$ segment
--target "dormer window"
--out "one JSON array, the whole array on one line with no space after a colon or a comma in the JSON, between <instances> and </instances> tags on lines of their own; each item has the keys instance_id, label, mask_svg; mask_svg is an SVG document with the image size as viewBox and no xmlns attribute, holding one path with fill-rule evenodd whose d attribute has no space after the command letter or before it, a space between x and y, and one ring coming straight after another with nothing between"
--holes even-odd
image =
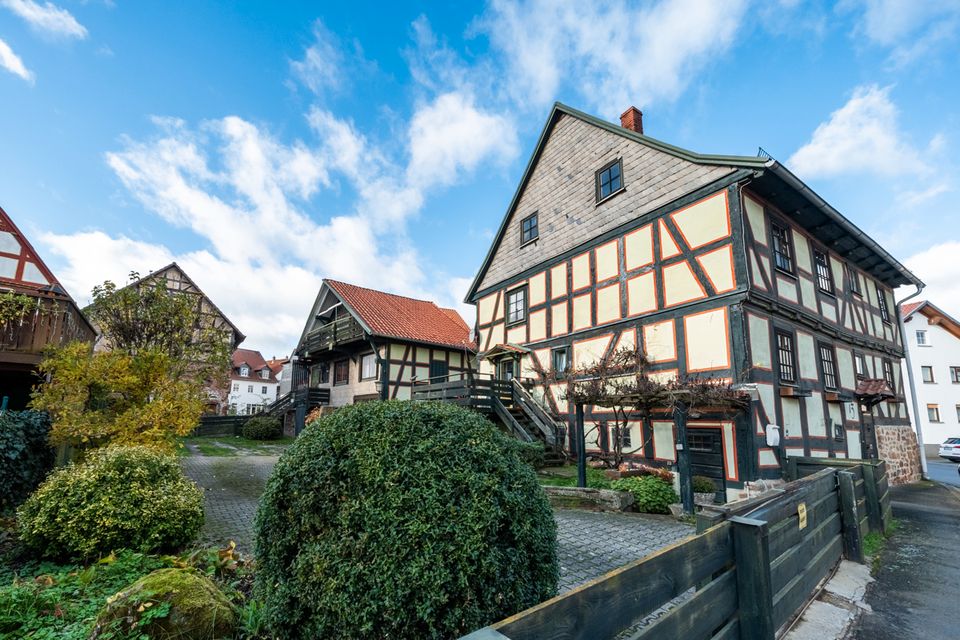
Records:
<instances>
[{"instance_id":1,"label":"dormer window","mask_svg":"<svg viewBox=\"0 0 960 640\"><path fill-rule=\"evenodd\" d=\"M269 379L269 369L264 369L260 371L260 377L263 379Z\"/></svg>"},{"instance_id":2,"label":"dormer window","mask_svg":"<svg viewBox=\"0 0 960 640\"><path fill-rule=\"evenodd\" d=\"M241 366L239 372L240 377L245 377L249 376L250 372L250 371L249 367L245 366Z\"/></svg>"},{"instance_id":3,"label":"dormer window","mask_svg":"<svg viewBox=\"0 0 960 640\"><path fill-rule=\"evenodd\" d=\"M621 159L617 160L605 166L598 171L596 175L596 199L598 203L617 193L623 189L622 166Z\"/></svg>"},{"instance_id":4,"label":"dormer window","mask_svg":"<svg viewBox=\"0 0 960 640\"><path fill-rule=\"evenodd\" d=\"M521 246L538 239L538 213L535 212L521 221Z\"/></svg>"}]
</instances>

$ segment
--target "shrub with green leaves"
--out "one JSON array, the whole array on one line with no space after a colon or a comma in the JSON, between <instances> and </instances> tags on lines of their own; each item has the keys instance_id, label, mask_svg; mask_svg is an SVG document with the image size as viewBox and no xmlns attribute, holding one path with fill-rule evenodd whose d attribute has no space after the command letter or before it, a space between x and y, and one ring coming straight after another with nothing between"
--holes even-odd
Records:
<instances>
[{"instance_id":1,"label":"shrub with green leaves","mask_svg":"<svg viewBox=\"0 0 960 640\"><path fill-rule=\"evenodd\" d=\"M543 444L539 442L523 442L516 439L515 444L519 457L532 466L535 470L539 470L545 466L545 448Z\"/></svg>"},{"instance_id":2,"label":"shrub with green leaves","mask_svg":"<svg viewBox=\"0 0 960 640\"><path fill-rule=\"evenodd\" d=\"M692 484L694 493L716 493L716 486L713 480L708 477L697 475L692 477Z\"/></svg>"},{"instance_id":3,"label":"shrub with green leaves","mask_svg":"<svg viewBox=\"0 0 960 640\"><path fill-rule=\"evenodd\" d=\"M554 596L557 589L556 527L551 509L530 465L521 460L512 440L479 414L454 405L389 401L350 405L311 424L282 456L269 480L257 518L257 594L264 599L267 622L273 634L287 638L455 638Z\"/></svg>"},{"instance_id":4,"label":"shrub with green leaves","mask_svg":"<svg viewBox=\"0 0 960 640\"><path fill-rule=\"evenodd\" d=\"M628 491L634 495L636 508L639 512L666 514L670 512L669 505L679 501L679 497L674 490L671 484L656 476L646 476L630 477L617 480L612 483L612 488L619 491Z\"/></svg>"},{"instance_id":5,"label":"shrub with green leaves","mask_svg":"<svg viewBox=\"0 0 960 640\"><path fill-rule=\"evenodd\" d=\"M193 541L203 524L203 495L200 489L184 477L175 456L146 447L134 446L112 446L91 452L83 462L55 470L18 510L19 535L22 542L47 557L92 557L125 548L144 552L175 549Z\"/></svg>"},{"instance_id":6,"label":"shrub with green leaves","mask_svg":"<svg viewBox=\"0 0 960 640\"><path fill-rule=\"evenodd\" d=\"M245 438L256 440L271 440L279 438L282 434L282 426L279 418L268 416L254 416L245 421L241 429L241 435Z\"/></svg>"},{"instance_id":7,"label":"shrub with green leaves","mask_svg":"<svg viewBox=\"0 0 960 640\"><path fill-rule=\"evenodd\" d=\"M32 411L7 411L0 419L0 487L4 487L0 495L0 513L18 505L42 482L53 466L54 462L54 453L48 442L51 424L47 413Z\"/></svg>"}]
</instances>

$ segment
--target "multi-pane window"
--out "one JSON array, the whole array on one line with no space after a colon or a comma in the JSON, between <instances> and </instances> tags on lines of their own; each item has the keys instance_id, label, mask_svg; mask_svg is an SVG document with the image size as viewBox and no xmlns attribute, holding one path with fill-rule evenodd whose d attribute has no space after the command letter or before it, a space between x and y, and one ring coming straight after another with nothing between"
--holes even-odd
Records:
<instances>
[{"instance_id":1,"label":"multi-pane window","mask_svg":"<svg viewBox=\"0 0 960 640\"><path fill-rule=\"evenodd\" d=\"M266 368L262 370L261 369L260 376L262 379L267 379L269 378L270 370Z\"/></svg>"},{"instance_id":2,"label":"multi-pane window","mask_svg":"<svg viewBox=\"0 0 960 640\"><path fill-rule=\"evenodd\" d=\"M527 303L526 288L520 288L507 293L506 300L506 320L507 324L511 324L521 322L526 319Z\"/></svg>"},{"instance_id":3,"label":"multi-pane window","mask_svg":"<svg viewBox=\"0 0 960 640\"><path fill-rule=\"evenodd\" d=\"M247 390L248 393L253 393L253 385L248 385Z\"/></svg>"},{"instance_id":4,"label":"multi-pane window","mask_svg":"<svg viewBox=\"0 0 960 640\"><path fill-rule=\"evenodd\" d=\"M862 290L861 286L860 279L856 271L849 267L848 268L848 274L849 288L851 293L858 296L862 296Z\"/></svg>"},{"instance_id":5,"label":"multi-pane window","mask_svg":"<svg viewBox=\"0 0 960 640\"><path fill-rule=\"evenodd\" d=\"M921 366L922 379L924 383L935 383L933 368L932 366Z\"/></svg>"},{"instance_id":6,"label":"multi-pane window","mask_svg":"<svg viewBox=\"0 0 960 640\"><path fill-rule=\"evenodd\" d=\"M773 250L776 268L789 273L793 273L793 253L789 229L772 222Z\"/></svg>"},{"instance_id":7,"label":"multi-pane window","mask_svg":"<svg viewBox=\"0 0 960 640\"><path fill-rule=\"evenodd\" d=\"M859 353L854 353L855 374L858 379L865 378L866 376L866 361L864 355Z\"/></svg>"},{"instance_id":8,"label":"multi-pane window","mask_svg":"<svg viewBox=\"0 0 960 640\"><path fill-rule=\"evenodd\" d=\"M845 438L845 431L843 425L840 423L833 423L834 431L834 439L837 441L843 441Z\"/></svg>"},{"instance_id":9,"label":"multi-pane window","mask_svg":"<svg viewBox=\"0 0 960 640\"><path fill-rule=\"evenodd\" d=\"M616 424L612 424L610 427L610 438L611 442L616 443L618 434L620 439L621 450L630 448L632 445L631 431L629 425L620 427Z\"/></svg>"},{"instance_id":10,"label":"multi-pane window","mask_svg":"<svg viewBox=\"0 0 960 640\"><path fill-rule=\"evenodd\" d=\"M268 391L267 390L267 386L262 386L261 389L261 393L262 395L266 395Z\"/></svg>"},{"instance_id":11,"label":"multi-pane window","mask_svg":"<svg viewBox=\"0 0 960 640\"><path fill-rule=\"evenodd\" d=\"M954 366L950 366L950 372L951 382L955 384L960 384L960 367Z\"/></svg>"},{"instance_id":12,"label":"multi-pane window","mask_svg":"<svg viewBox=\"0 0 960 640\"><path fill-rule=\"evenodd\" d=\"M554 373L560 375L568 372L570 363L569 358L569 349L565 347L563 348L553 350L552 355L552 364Z\"/></svg>"},{"instance_id":13,"label":"multi-pane window","mask_svg":"<svg viewBox=\"0 0 960 640\"><path fill-rule=\"evenodd\" d=\"M232 388L233 392L239 392L239 385L238 383L234 383Z\"/></svg>"},{"instance_id":14,"label":"multi-pane window","mask_svg":"<svg viewBox=\"0 0 960 640\"><path fill-rule=\"evenodd\" d=\"M938 404L928 404L927 407L928 418L930 422L937 423L941 422L939 408Z\"/></svg>"},{"instance_id":15,"label":"multi-pane window","mask_svg":"<svg viewBox=\"0 0 960 640\"><path fill-rule=\"evenodd\" d=\"M621 161L619 159L614 162L606 166L596 173L596 198L598 202L621 190L623 186Z\"/></svg>"},{"instance_id":16,"label":"multi-pane window","mask_svg":"<svg viewBox=\"0 0 960 640\"><path fill-rule=\"evenodd\" d=\"M361 360L361 372L360 376L361 380L367 380L376 378L377 372L377 361L376 354L372 353L363 356Z\"/></svg>"},{"instance_id":17,"label":"multi-pane window","mask_svg":"<svg viewBox=\"0 0 960 640\"><path fill-rule=\"evenodd\" d=\"M820 290L827 293L833 293L833 279L828 257L824 252L815 249L813 253L817 279L817 283Z\"/></svg>"},{"instance_id":18,"label":"multi-pane window","mask_svg":"<svg viewBox=\"0 0 960 640\"><path fill-rule=\"evenodd\" d=\"M888 360L884 359L883 362L883 369L884 379L889 385L891 389L895 391L895 383L894 379L892 363Z\"/></svg>"},{"instance_id":19,"label":"multi-pane window","mask_svg":"<svg viewBox=\"0 0 960 640\"><path fill-rule=\"evenodd\" d=\"M928 345L927 338L927 330L916 330L916 343L921 346L924 346Z\"/></svg>"},{"instance_id":20,"label":"multi-pane window","mask_svg":"<svg viewBox=\"0 0 960 640\"><path fill-rule=\"evenodd\" d=\"M779 378L781 382L792 384L796 383L796 372L793 336L788 333L777 331L776 336L778 360L779 372Z\"/></svg>"},{"instance_id":21,"label":"multi-pane window","mask_svg":"<svg viewBox=\"0 0 960 640\"><path fill-rule=\"evenodd\" d=\"M339 360L334 365L334 379L333 381L334 385L338 385L347 384L349 381L349 360Z\"/></svg>"},{"instance_id":22,"label":"multi-pane window","mask_svg":"<svg viewBox=\"0 0 960 640\"><path fill-rule=\"evenodd\" d=\"M883 291L877 285L876 291L878 302L879 311L881 319L884 323L890 323L890 317L887 305L886 297Z\"/></svg>"},{"instance_id":23,"label":"multi-pane window","mask_svg":"<svg viewBox=\"0 0 960 640\"><path fill-rule=\"evenodd\" d=\"M824 387L827 389L837 389L837 379L834 352L833 347L823 344L819 344L819 351L822 373Z\"/></svg>"},{"instance_id":24,"label":"multi-pane window","mask_svg":"<svg viewBox=\"0 0 960 640\"><path fill-rule=\"evenodd\" d=\"M322 364L319 368L319 383L324 384L329 383L329 379L330 369L328 364Z\"/></svg>"},{"instance_id":25,"label":"multi-pane window","mask_svg":"<svg viewBox=\"0 0 960 640\"><path fill-rule=\"evenodd\" d=\"M525 244L538 238L538 214L535 213L521 220L521 244Z\"/></svg>"},{"instance_id":26,"label":"multi-pane window","mask_svg":"<svg viewBox=\"0 0 960 640\"><path fill-rule=\"evenodd\" d=\"M249 368L243 365L240 369L240 376L245 377L249 376Z\"/></svg>"}]
</instances>

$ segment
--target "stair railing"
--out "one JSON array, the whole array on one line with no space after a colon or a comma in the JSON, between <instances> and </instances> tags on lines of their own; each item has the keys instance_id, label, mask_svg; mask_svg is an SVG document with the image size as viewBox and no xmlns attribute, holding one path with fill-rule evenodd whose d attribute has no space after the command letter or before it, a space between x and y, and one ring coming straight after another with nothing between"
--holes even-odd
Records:
<instances>
[{"instance_id":1,"label":"stair railing","mask_svg":"<svg viewBox=\"0 0 960 640\"><path fill-rule=\"evenodd\" d=\"M538 428L543 435L546 442L550 447L555 447L557 443L556 437L559 425L555 419L547 413L531 395L516 379L511 379L511 388L513 403L524 411L533 424Z\"/></svg>"},{"instance_id":2,"label":"stair railing","mask_svg":"<svg viewBox=\"0 0 960 640\"><path fill-rule=\"evenodd\" d=\"M499 394L495 389L491 391L491 405L494 412L503 422L518 438L527 442L533 442L534 438L516 419L506 408L501 399Z\"/></svg>"}]
</instances>

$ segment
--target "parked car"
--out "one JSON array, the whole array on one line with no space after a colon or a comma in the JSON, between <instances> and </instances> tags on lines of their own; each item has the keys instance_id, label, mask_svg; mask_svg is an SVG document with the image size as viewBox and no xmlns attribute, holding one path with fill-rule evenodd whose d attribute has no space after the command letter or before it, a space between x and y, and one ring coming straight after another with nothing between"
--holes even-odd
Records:
<instances>
[{"instance_id":1,"label":"parked car","mask_svg":"<svg viewBox=\"0 0 960 640\"><path fill-rule=\"evenodd\" d=\"M960 462L960 437L955 437L949 438L941 445L938 456L954 462Z\"/></svg>"}]
</instances>

